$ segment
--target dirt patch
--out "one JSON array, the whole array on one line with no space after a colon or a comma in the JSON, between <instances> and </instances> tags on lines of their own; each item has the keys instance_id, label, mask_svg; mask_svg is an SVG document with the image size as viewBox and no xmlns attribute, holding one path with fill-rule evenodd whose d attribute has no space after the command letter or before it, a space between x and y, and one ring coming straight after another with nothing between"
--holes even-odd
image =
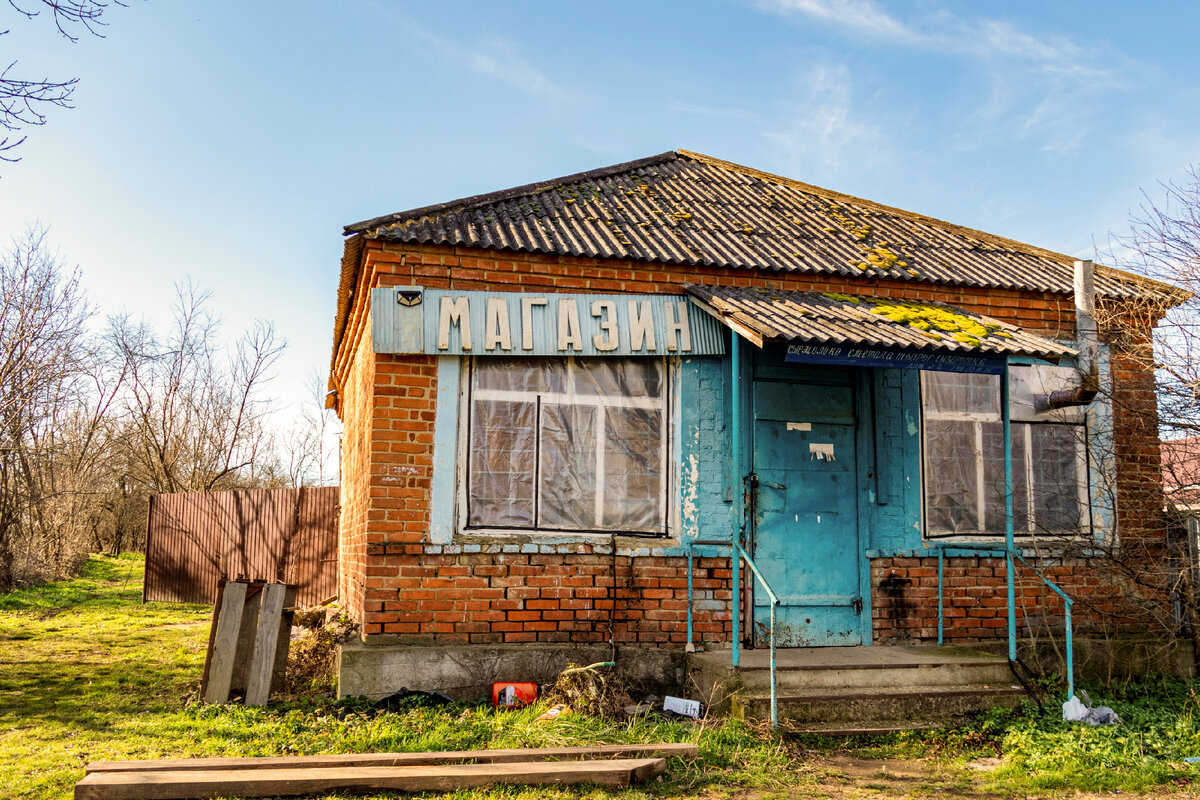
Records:
<instances>
[{"instance_id":1,"label":"dirt patch","mask_svg":"<svg viewBox=\"0 0 1200 800\"><path fill-rule=\"evenodd\" d=\"M782 794L768 792L746 794L745 800L772 800L781 796L820 798L831 800L865 800L869 798L908 798L926 800L931 797L966 798L973 800L988 800L1017 796L1007 793L991 791L984 788L990 772L1003 765L1002 759L983 758L962 767L949 766L932 759L876 759L862 758L843 753L828 754L808 753L803 758L812 782L809 786ZM1069 789L1028 796L1032 798L1069 798L1073 800L1112 800L1117 797L1127 800L1194 796L1173 786L1165 786L1151 792L1087 793Z\"/></svg>"}]
</instances>

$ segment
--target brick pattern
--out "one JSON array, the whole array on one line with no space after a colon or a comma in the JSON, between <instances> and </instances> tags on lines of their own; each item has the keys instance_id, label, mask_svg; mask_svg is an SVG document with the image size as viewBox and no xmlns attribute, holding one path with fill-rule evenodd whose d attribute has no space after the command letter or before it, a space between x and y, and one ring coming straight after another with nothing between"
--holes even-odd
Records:
<instances>
[{"instance_id":1,"label":"brick pattern","mask_svg":"<svg viewBox=\"0 0 1200 800\"><path fill-rule=\"evenodd\" d=\"M504 553L501 546L469 553L456 546L423 548L390 544L369 546L371 586L367 591L365 634L381 641L464 643L603 643L613 636L618 643L682 647L686 642L687 581L686 559L649 556L612 558L610 553ZM730 625L729 559L697 558L693 577L697 607L696 631L698 640L726 641Z\"/></svg>"},{"instance_id":2,"label":"brick pattern","mask_svg":"<svg viewBox=\"0 0 1200 800\"><path fill-rule=\"evenodd\" d=\"M679 293L683 283L699 281L739 286L855 293L943 302L1019 324L1032 332L1060 339L1074 334L1073 302L1067 296L1010 290L978 290L883 280L794 275L497 252L367 241L345 335L333 362L346 434L343 451L341 576L342 600L363 625L364 639L377 642L606 642L683 646L686 636L686 559L656 555L618 556L615 591L611 558L587 543L556 547L534 544L434 545L427 541L437 374L434 358L373 354L367 324L369 288L402 284L466 290ZM1154 542L1161 514L1149 499L1158 480L1155 430L1133 411L1151 385L1151 376L1114 356L1114 370L1131 410L1116 411L1118 458L1132 459L1119 475L1118 525L1143 530L1145 542ZM872 566L875 638L879 641L936 639L936 559L878 559ZM965 641L1004 636L1004 562L954 558L948 568L947 609L951 639ZM729 559L701 559L696 572L696 639L713 643L729 642ZM1075 562L1053 573L1067 591L1091 592L1094 572ZM1030 620L1036 603L1051 611L1055 599L1022 582L1022 603ZM1095 605L1097 620L1105 607L1122 614L1112 597Z\"/></svg>"},{"instance_id":3,"label":"brick pattern","mask_svg":"<svg viewBox=\"0 0 1200 800\"><path fill-rule=\"evenodd\" d=\"M938 639L937 557L907 558L883 558L872 560L873 624L878 642L929 642ZM1006 567L1004 558L946 557L943 569L944 640L956 643L977 642L1007 637ZM1120 584L1104 566L1087 560L1045 561L1038 570L1074 599L1073 626L1077 634L1147 633L1147 625L1155 622L1129 604ZM1023 638L1043 631L1060 637L1063 629L1064 607L1062 599L1019 562L1016 567L1015 593L1018 633Z\"/></svg>"}]
</instances>

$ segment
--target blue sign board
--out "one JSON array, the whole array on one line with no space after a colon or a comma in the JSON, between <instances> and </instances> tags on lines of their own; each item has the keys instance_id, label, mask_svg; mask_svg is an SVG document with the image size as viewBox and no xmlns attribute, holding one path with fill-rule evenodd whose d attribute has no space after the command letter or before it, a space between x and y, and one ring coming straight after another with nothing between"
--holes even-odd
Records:
<instances>
[{"instance_id":1,"label":"blue sign board","mask_svg":"<svg viewBox=\"0 0 1200 800\"><path fill-rule=\"evenodd\" d=\"M372 341L374 352L488 356L635 356L720 355L724 352L723 330L717 321L697 307L686 295L602 294L428 290L418 287L390 287L372 289Z\"/></svg>"},{"instance_id":2,"label":"blue sign board","mask_svg":"<svg viewBox=\"0 0 1200 800\"><path fill-rule=\"evenodd\" d=\"M1005 357L991 354L985 355L968 355L940 352L915 351L847 344L805 344L795 343L788 346L785 361L796 363L834 364L873 367L881 367L998 375L1004 372Z\"/></svg>"}]
</instances>

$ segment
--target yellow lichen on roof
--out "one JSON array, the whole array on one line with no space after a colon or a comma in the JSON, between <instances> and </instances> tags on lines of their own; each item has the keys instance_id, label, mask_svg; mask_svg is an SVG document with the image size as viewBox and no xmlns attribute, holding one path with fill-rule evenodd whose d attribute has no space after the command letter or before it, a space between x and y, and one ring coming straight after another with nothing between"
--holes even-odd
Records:
<instances>
[{"instance_id":1,"label":"yellow lichen on roof","mask_svg":"<svg viewBox=\"0 0 1200 800\"><path fill-rule=\"evenodd\" d=\"M876 301L869 312L883 316L893 322L904 324L934 339L942 339L944 334L957 341L972 347L979 347L983 339L992 335L1009 339L1012 335L1001 329L1001 325L958 313L940 306L909 301L882 302Z\"/></svg>"}]
</instances>

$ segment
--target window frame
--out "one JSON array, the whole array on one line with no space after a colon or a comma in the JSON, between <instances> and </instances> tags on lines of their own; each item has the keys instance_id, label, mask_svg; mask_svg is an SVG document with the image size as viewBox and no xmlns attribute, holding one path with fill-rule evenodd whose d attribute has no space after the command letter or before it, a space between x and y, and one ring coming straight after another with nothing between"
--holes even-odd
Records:
<instances>
[{"instance_id":1,"label":"window frame","mask_svg":"<svg viewBox=\"0 0 1200 800\"><path fill-rule=\"evenodd\" d=\"M572 379L576 362L583 358L653 359L661 364L663 386L661 398L620 397L618 403L562 403L601 410L607 407L640 408L660 411L663 419L659 464L662 485L659 497L660 527L655 530L632 530L593 528L570 528L535 525L526 527L470 524L471 436L474 417L473 411L475 362L488 356L462 356L459 385L459 422L457 436L455 519L455 532L460 536L493 538L502 537L552 537L585 540L621 536L660 540L673 538L678 528L676 495L678 491L678 477L670 466L678 459L680 409L679 404L679 358L671 356L590 356L527 356L530 361L565 361L567 374ZM541 398L548 395L565 399L570 394L488 389L483 391L492 399L503 400L505 395L511 395L513 400L538 397L536 414L541 415ZM533 494L534 516L537 521L542 477L540 467L541 442L538 438ZM600 412L597 436L597 462L602 462L604 455L602 432L604 415ZM603 492L597 491L596 504L602 504ZM603 482L598 476L597 489L602 490Z\"/></svg>"},{"instance_id":2,"label":"window frame","mask_svg":"<svg viewBox=\"0 0 1200 800\"><path fill-rule=\"evenodd\" d=\"M999 382L1004 376L997 376L997 412L952 411L930 412L927 407L924 374L930 370L922 370L918 381L919 433L921 476L921 527L923 540L943 542L949 541L970 544L994 543L1005 538L1003 516L999 530L987 530L987 488L988 480L982 444L984 423L1001 424L1003 418L999 403ZM1051 419L1046 413L1039 418L1013 418L1014 402L1012 391L1014 380L1010 370L1010 423L1013 433L1013 446L1015 456L1019 430L1023 454L1025 489L1024 501L1029 512L1024 529L1016 528L1016 487L1014 487L1014 537L1028 542L1040 537L1052 541L1065 541L1081 535L1094 536L1096 531L1095 514L1092 501L1092 484L1091 428L1088 414L1079 409L1077 413L1059 413L1076 419ZM975 518L985 521L984 530L949 532L931 530L929 520L928 474L930 470L929 449L926 445L927 422L932 421L973 422L975 465ZM1035 513L1036 489L1033 479L1033 427L1054 424L1083 434L1076 437L1076 498L1080 509L1078 529L1053 531L1039 528ZM1032 364L1009 364L1014 369L1036 366Z\"/></svg>"}]
</instances>

